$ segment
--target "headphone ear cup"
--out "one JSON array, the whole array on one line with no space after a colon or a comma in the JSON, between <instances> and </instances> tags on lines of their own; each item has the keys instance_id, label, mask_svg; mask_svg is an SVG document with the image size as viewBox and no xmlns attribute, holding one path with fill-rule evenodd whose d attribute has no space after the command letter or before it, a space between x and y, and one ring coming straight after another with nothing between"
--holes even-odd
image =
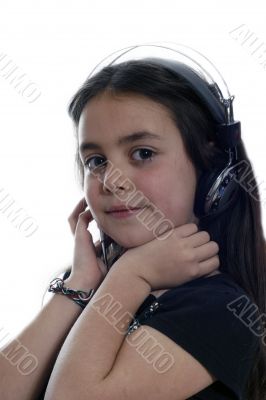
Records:
<instances>
[{"instance_id":1,"label":"headphone ear cup","mask_svg":"<svg viewBox=\"0 0 266 400\"><path fill-rule=\"evenodd\" d=\"M197 218L200 218L205 215L208 211L207 209L206 213L204 209L205 207L205 203L207 195L221 171L222 170L217 168L211 171L206 171L202 172L198 180L195 196L194 205L194 213Z\"/></svg>"},{"instance_id":2,"label":"headphone ear cup","mask_svg":"<svg viewBox=\"0 0 266 400\"><path fill-rule=\"evenodd\" d=\"M209 214L216 214L216 216L230 207L237 200L239 185L237 181L233 178L238 177L239 169L237 165L233 165L229 167L227 166L223 169L217 168L210 172L205 171L199 177L195 195L194 208L194 213L197 218L201 218ZM213 199L205 199L212 188L210 196ZM206 201L208 208L205 211Z\"/></svg>"}]
</instances>

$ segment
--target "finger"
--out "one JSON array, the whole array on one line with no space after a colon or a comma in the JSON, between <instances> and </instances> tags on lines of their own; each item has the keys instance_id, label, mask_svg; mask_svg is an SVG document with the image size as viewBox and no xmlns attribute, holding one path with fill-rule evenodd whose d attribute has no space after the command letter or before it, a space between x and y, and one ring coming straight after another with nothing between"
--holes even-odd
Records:
<instances>
[{"instance_id":1,"label":"finger","mask_svg":"<svg viewBox=\"0 0 266 400\"><path fill-rule=\"evenodd\" d=\"M220 264L220 260L218 255L215 256L210 258L204 261L199 263L199 272L200 276L211 273L212 272L219 268Z\"/></svg>"},{"instance_id":2,"label":"finger","mask_svg":"<svg viewBox=\"0 0 266 400\"><path fill-rule=\"evenodd\" d=\"M76 226L78 219L79 214L83 211L84 211L85 205L85 198L83 197L77 204L72 212L68 218L68 221L70 225L71 232L74 234L76 227Z\"/></svg>"},{"instance_id":3,"label":"finger","mask_svg":"<svg viewBox=\"0 0 266 400\"><path fill-rule=\"evenodd\" d=\"M219 251L219 247L217 243L213 241L211 241L201 246L194 249L193 251L196 252L196 258L198 261L199 262L203 262L203 261L208 259L211 257L216 256Z\"/></svg>"},{"instance_id":4,"label":"finger","mask_svg":"<svg viewBox=\"0 0 266 400\"><path fill-rule=\"evenodd\" d=\"M73 220L72 222L72 233L76 236L80 235L83 236L85 230L87 232L90 237L91 237L91 233L88 230L89 223L93 220L93 217L90 210L86 210L79 214L77 221L74 225Z\"/></svg>"},{"instance_id":5,"label":"finger","mask_svg":"<svg viewBox=\"0 0 266 400\"><path fill-rule=\"evenodd\" d=\"M84 211L87 206L87 204L84 196L77 204L68 218L68 220L78 218L78 215L83 211Z\"/></svg>"},{"instance_id":6,"label":"finger","mask_svg":"<svg viewBox=\"0 0 266 400\"><path fill-rule=\"evenodd\" d=\"M78 223L83 224L81 225L85 225L85 223L88 227L88 223L89 223L95 218L92 215L91 211L89 208L88 210L81 212L78 217Z\"/></svg>"},{"instance_id":7,"label":"finger","mask_svg":"<svg viewBox=\"0 0 266 400\"><path fill-rule=\"evenodd\" d=\"M210 241L210 236L208 232L206 231L200 231L186 238L185 239L188 245L195 248L200 246Z\"/></svg>"},{"instance_id":8,"label":"finger","mask_svg":"<svg viewBox=\"0 0 266 400\"><path fill-rule=\"evenodd\" d=\"M175 232L178 237L185 237L190 236L197 232L198 230L198 226L194 223L189 223L180 226L176 228L175 227Z\"/></svg>"},{"instance_id":9,"label":"finger","mask_svg":"<svg viewBox=\"0 0 266 400\"><path fill-rule=\"evenodd\" d=\"M79 201L75 207L70 215L70 219L72 217L78 217L79 214L83 211L84 211L87 206L87 204L84 196L83 198L79 200Z\"/></svg>"},{"instance_id":10,"label":"finger","mask_svg":"<svg viewBox=\"0 0 266 400\"><path fill-rule=\"evenodd\" d=\"M81 199L74 209L70 216L69 216L68 220L72 234L74 234L76 229L76 227L78 220L79 216L84 210L87 206L87 204L85 200L85 198L84 198L82 199Z\"/></svg>"},{"instance_id":11,"label":"finger","mask_svg":"<svg viewBox=\"0 0 266 400\"><path fill-rule=\"evenodd\" d=\"M76 222L75 224L74 220L69 220L68 218L68 220L72 234L74 235L76 227Z\"/></svg>"}]
</instances>

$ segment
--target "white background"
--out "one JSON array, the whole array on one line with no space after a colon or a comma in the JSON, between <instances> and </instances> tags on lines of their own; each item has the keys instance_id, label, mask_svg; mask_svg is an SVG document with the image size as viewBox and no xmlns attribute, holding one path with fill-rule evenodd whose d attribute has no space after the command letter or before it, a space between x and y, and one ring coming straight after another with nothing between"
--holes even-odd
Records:
<instances>
[{"instance_id":1,"label":"white background","mask_svg":"<svg viewBox=\"0 0 266 400\"><path fill-rule=\"evenodd\" d=\"M96 64L111 53L125 47L149 42L164 41L182 43L198 50L210 58L222 73L232 94L236 96L234 102L235 118L242 122L242 136L259 182L261 182L261 195L265 203L264 184L266 130L265 111L266 71L256 57L249 48L236 39L231 32L244 24L263 51L266 39L265 18L263 2L199 1L125 1L117 0L92 2L86 1L46 1L42 3L34 1L16 1L2 2L0 13L0 60L3 54L27 76L30 82L34 82L41 94L32 104L23 96L0 73L0 133L0 195L5 192L13 200L15 209L22 208L38 225L37 231L28 237L11 222L6 213L0 212L1 273L0 288L0 328L12 336L21 331L41 310L42 296L50 280L59 270L72 262L73 240L67 219L77 202L83 195L75 180L74 161L75 144L72 123L67 114L67 107L69 100ZM264 205L263 210L263 226L265 231L266 221ZM93 235L98 234L92 225ZM2 337L1 346L6 342ZM0 71L4 64L0 62Z\"/></svg>"}]
</instances>

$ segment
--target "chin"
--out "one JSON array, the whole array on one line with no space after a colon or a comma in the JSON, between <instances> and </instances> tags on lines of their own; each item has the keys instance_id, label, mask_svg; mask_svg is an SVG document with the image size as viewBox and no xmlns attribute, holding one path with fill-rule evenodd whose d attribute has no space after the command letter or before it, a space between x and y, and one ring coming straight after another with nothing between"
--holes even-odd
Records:
<instances>
[{"instance_id":1,"label":"chin","mask_svg":"<svg viewBox=\"0 0 266 400\"><path fill-rule=\"evenodd\" d=\"M115 242L121 246L125 248L131 248L139 246L148 242L156 238L156 232L155 234L151 228L150 230L146 227L139 221L137 221L132 224L120 224L122 225L111 223L108 219L98 218L95 215L95 221L99 230L101 230Z\"/></svg>"},{"instance_id":2,"label":"chin","mask_svg":"<svg viewBox=\"0 0 266 400\"><path fill-rule=\"evenodd\" d=\"M146 243L154 239L155 237L152 232L153 231L149 231L145 230L144 232L137 231L135 232L131 231L126 234L120 235L116 232L113 236L110 232L110 234L107 233L113 240L121 246L127 249L137 247Z\"/></svg>"}]
</instances>

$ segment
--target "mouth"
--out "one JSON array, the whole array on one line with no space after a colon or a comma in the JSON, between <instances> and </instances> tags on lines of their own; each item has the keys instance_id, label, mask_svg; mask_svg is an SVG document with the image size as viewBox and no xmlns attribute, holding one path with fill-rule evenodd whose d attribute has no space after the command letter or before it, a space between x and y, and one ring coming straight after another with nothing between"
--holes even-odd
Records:
<instances>
[{"instance_id":1,"label":"mouth","mask_svg":"<svg viewBox=\"0 0 266 400\"><path fill-rule=\"evenodd\" d=\"M108 211L107 214L115 218L127 218L131 216L136 215L139 211L144 209L145 207L144 208L140 208L124 209Z\"/></svg>"}]
</instances>

